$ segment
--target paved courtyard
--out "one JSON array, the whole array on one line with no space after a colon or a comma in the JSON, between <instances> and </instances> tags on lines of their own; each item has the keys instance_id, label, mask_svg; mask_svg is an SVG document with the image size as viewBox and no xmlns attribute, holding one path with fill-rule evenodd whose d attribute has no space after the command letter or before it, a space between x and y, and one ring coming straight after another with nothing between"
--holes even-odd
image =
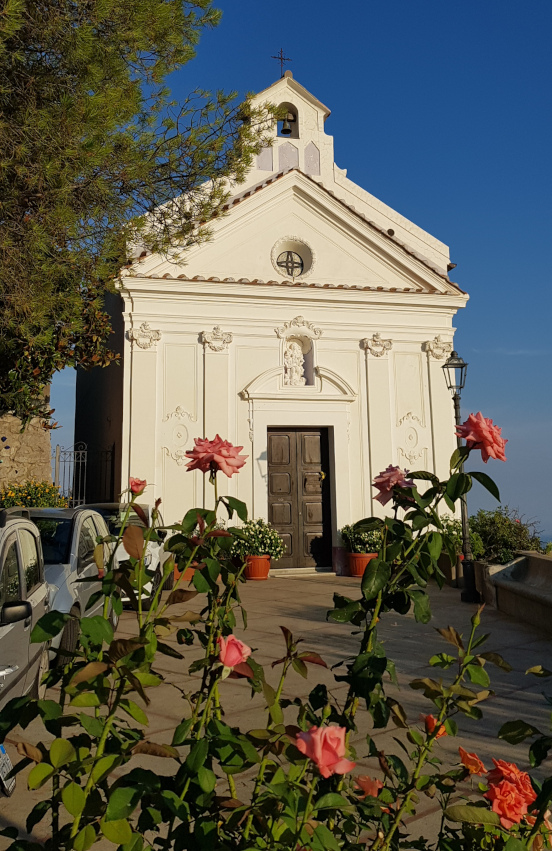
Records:
<instances>
[{"instance_id":1,"label":"paved courtyard","mask_svg":"<svg viewBox=\"0 0 552 851\"><path fill-rule=\"evenodd\" d=\"M549 729L550 709L541 692L552 693L552 682L525 675L526 668L539 664L551 667L552 638L487 607L483 614L481 631L492 634L484 649L500 652L514 668L510 674L488 665L494 695L483 707L484 719L476 722L458 716L461 739L440 738L437 749L444 762L451 765L457 762L459 743L469 751L475 750L490 768L491 756L516 761L521 767L527 767L527 744L514 748L495 737L504 721L523 717L546 733ZM359 581L329 574L273 577L267 582L248 582L243 587L242 598L248 613L248 631L236 628L235 633L254 649L254 659L265 666L268 681L275 682L278 674L270 671L270 663L283 655L284 645L279 625L287 626L295 636L305 638L303 648L317 651L330 667L354 652L358 641L351 636L351 626L326 622L326 613L332 606L333 592L355 597L359 592ZM437 673L426 664L430 655L448 648L434 628L452 625L466 635L475 606L460 603L460 591L446 587L442 590L431 588L433 619L428 625L417 624L412 616L384 615L379 632L386 645L388 657L396 662L400 691L391 686L387 691L402 703L411 722L432 711L432 705L407 685L415 677ZM186 705L178 688L189 690L190 681L185 672L197 651L185 647L186 661L160 656L156 668L167 680L158 688L150 691L148 739L170 744L174 727L186 714ZM226 680L221 687L227 723L249 730L266 724L262 695L252 698L246 680ZM14 797L0 799L0 825L24 828L26 814L41 797L41 790L31 793L26 790L26 772L19 775ZM330 671L310 665L308 681L291 671L286 690L288 696L306 696L318 681L325 681L339 701L347 687L336 684ZM359 732L350 740L357 753L357 773L379 774L376 760L366 760L365 736L370 728L365 711L359 717ZM419 814L410 822L411 835L430 834L438 816L438 806L422 795ZM18 740L37 742L41 727L33 723L26 731L14 730L5 744L13 762L19 760L14 747ZM175 772L173 760L142 756L139 763L163 775ZM373 733L379 748L389 753L399 750L392 737L399 733L394 727ZM135 635L133 613L125 612L119 623L118 637ZM38 841L47 835L47 826L40 824L33 835ZM193 606L194 601L174 608L174 613ZM286 716L287 723L294 723L293 707ZM10 843L0 838L0 851ZM238 790L249 778L238 779Z\"/></svg>"}]
</instances>

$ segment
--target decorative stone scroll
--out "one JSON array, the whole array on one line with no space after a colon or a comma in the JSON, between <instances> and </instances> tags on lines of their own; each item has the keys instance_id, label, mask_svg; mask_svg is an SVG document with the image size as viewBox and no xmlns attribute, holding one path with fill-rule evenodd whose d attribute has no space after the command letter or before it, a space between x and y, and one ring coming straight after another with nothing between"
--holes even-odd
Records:
<instances>
[{"instance_id":1,"label":"decorative stone scroll","mask_svg":"<svg viewBox=\"0 0 552 851\"><path fill-rule=\"evenodd\" d=\"M410 470L414 466L419 465L421 459L425 459L427 451L427 447L420 447L420 429L425 435L425 428L421 419L416 415L411 412L407 412L404 416L400 418L397 425L403 427L401 444L399 446L399 453L407 460ZM418 429L414 424L418 424Z\"/></svg>"},{"instance_id":2,"label":"decorative stone scroll","mask_svg":"<svg viewBox=\"0 0 552 851\"><path fill-rule=\"evenodd\" d=\"M375 332L371 338L366 338L361 341L362 346L374 356L377 357L382 357L387 352L391 350L393 345L390 339L386 340L382 339L379 332Z\"/></svg>"},{"instance_id":3,"label":"decorative stone scroll","mask_svg":"<svg viewBox=\"0 0 552 851\"><path fill-rule=\"evenodd\" d=\"M303 316L300 315L285 323L281 326L275 329L275 332L280 339L284 339L291 336L305 335L311 338L318 339L322 334L322 330L306 320Z\"/></svg>"},{"instance_id":4,"label":"decorative stone scroll","mask_svg":"<svg viewBox=\"0 0 552 851\"><path fill-rule=\"evenodd\" d=\"M423 350L427 352L436 359L439 360L449 356L452 350L452 343L450 342L443 341L439 335L434 338L434 341L428 341L423 344Z\"/></svg>"},{"instance_id":5,"label":"decorative stone scroll","mask_svg":"<svg viewBox=\"0 0 552 851\"><path fill-rule=\"evenodd\" d=\"M137 331L133 328L128 331L128 339L136 344L139 348L148 349L155 346L155 345L161 338L161 332L158 330L151 330L148 322L143 322Z\"/></svg>"},{"instance_id":6,"label":"decorative stone scroll","mask_svg":"<svg viewBox=\"0 0 552 851\"><path fill-rule=\"evenodd\" d=\"M185 421L195 423L197 419L179 405L174 411L168 414L162 419L161 432L162 451L180 466L188 460L185 452L185 448L188 442L189 432Z\"/></svg>"},{"instance_id":7,"label":"decorative stone scroll","mask_svg":"<svg viewBox=\"0 0 552 851\"><path fill-rule=\"evenodd\" d=\"M227 349L233 338L233 334L229 332L223 332L220 326L215 326L212 332L207 332L203 331L201 334L201 341L203 345L215 352L221 352Z\"/></svg>"}]
</instances>

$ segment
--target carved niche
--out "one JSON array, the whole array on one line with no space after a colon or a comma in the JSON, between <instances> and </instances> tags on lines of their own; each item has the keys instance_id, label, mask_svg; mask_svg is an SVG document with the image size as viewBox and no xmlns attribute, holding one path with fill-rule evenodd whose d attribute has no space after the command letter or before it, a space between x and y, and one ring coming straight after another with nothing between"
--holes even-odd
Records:
<instances>
[{"instance_id":1,"label":"carved niche","mask_svg":"<svg viewBox=\"0 0 552 851\"><path fill-rule=\"evenodd\" d=\"M215 352L221 352L227 349L233 338L232 332L223 332L220 326L215 326L212 332L207 332L203 331L201 334L201 341L203 345Z\"/></svg>"},{"instance_id":2,"label":"carved niche","mask_svg":"<svg viewBox=\"0 0 552 851\"><path fill-rule=\"evenodd\" d=\"M154 346L161 338L161 332L158 330L151 330L148 322L143 322L137 330L133 328L128 331L128 339L136 344L139 348L148 349Z\"/></svg>"},{"instance_id":3,"label":"carved niche","mask_svg":"<svg viewBox=\"0 0 552 851\"><path fill-rule=\"evenodd\" d=\"M284 386L299 387L314 384L313 339L317 339L322 335L322 330L316 327L302 316L298 316L275 329L275 332L280 339L284 340L283 355L283 363L284 369L283 382Z\"/></svg>"}]
</instances>

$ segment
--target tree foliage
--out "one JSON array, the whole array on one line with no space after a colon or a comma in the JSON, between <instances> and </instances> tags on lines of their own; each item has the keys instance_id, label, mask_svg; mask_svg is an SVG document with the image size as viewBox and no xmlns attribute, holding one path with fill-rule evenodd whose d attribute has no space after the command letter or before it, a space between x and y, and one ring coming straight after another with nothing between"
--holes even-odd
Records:
<instances>
[{"instance_id":1,"label":"tree foliage","mask_svg":"<svg viewBox=\"0 0 552 851\"><path fill-rule=\"evenodd\" d=\"M249 101L236 105L233 95L195 91L180 104L171 101L165 78L192 59L202 30L217 25L219 17L210 0L14 0L4 0L0 24L0 413L11 411L25 419L45 407L39 391L63 366L107 366L117 354L108 350L109 320L103 308L103 296L134 249L166 252L186 248L209 236L203 224L218 214L233 182L240 181L263 140L268 112L253 109Z\"/></svg>"}]
</instances>

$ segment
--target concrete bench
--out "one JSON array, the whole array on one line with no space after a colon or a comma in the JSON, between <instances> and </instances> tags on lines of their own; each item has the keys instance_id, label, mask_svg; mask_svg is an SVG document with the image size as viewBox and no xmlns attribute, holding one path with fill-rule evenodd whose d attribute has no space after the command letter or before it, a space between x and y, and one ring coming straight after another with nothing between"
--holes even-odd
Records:
<instances>
[{"instance_id":1,"label":"concrete bench","mask_svg":"<svg viewBox=\"0 0 552 851\"><path fill-rule=\"evenodd\" d=\"M477 561L475 567L477 588L485 602L505 613L545 631L552 632L552 557L531 551L517 553L513 561L505 565L488 564Z\"/></svg>"}]
</instances>

